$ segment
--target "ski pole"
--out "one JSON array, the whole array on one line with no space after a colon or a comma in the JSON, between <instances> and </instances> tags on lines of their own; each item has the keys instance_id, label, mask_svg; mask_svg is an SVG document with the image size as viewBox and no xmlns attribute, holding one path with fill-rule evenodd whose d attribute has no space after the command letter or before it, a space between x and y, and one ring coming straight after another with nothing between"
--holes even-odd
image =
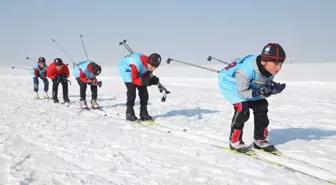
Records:
<instances>
[{"instance_id":1,"label":"ski pole","mask_svg":"<svg viewBox=\"0 0 336 185\"><path fill-rule=\"evenodd\" d=\"M211 56L210 56L206 59L209 61L213 60L211 59L215 59L215 60L225 64L228 65L230 64L224 61Z\"/></svg>"},{"instance_id":2,"label":"ski pole","mask_svg":"<svg viewBox=\"0 0 336 185\"><path fill-rule=\"evenodd\" d=\"M132 54L135 52L130 48L126 42L126 40L121 41L123 42L119 42L119 45L124 45L127 50Z\"/></svg>"},{"instance_id":3,"label":"ski pole","mask_svg":"<svg viewBox=\"0 0 336 185\"><path fill-rule=\"evenodd\" d=\"M28 70L32 70L32 68L28 68L20 67L14 67L13 65L12 69L17 69Z\"/></svg>"},{"instance_id":4,"label":"ski pole","mask_svg":"<svg viewBox=\"0 0 336 185\"><path fill-rule=\"evenodd\" d=\"M83 36L81 33L80 37L82 44L83 47L87 58L88 61L89 59L84 43L82 38Z\"/></svg>"},{"instance_id":5,"label":"ski pole","mask_svg":"<svg viewBox=\"0 0 336 185\"><path fill-rule=\"evenodd\" d=\"M170 94L170 90L169 92L159 81L158 86L158 88L161 94L164 90L164 94L161 100L163 102L167 101L166 100L166 94ZM134 52L129 46L126 42L126 40L121 41L123 42L119 42L119 45L123 45L132 55ZM152 73L151 74L152 76Z\"/></svg>"},{"instance_id":6,"label":"ski pole","mask_svg":"<svg viewBox=\"0 0 336 185\"><path fill-rule=\"evenodd\" d=\"M169 65L171 61L176 61L174 62L180 63L191 66L198 68L199 68L213 72L220 73L218 72L220 71L209 68L201 66L194 64L189 63L177 60L170 58L168 58L166 62L167 62Z\"/></svg>"},{"instance_id":7,"label":"ski pole","mask_svg":"<svg viewBox=\"0 0 336 185\"><path fill-rule=\"evenodd\" d=\"M74 66L77 65L75 61L66 53L68 52L64 52L66 51L58 44L59 43L55 41L57 40L53 39L52 40L63 52L67 55L69 59L73 61L73 64Z\"/></svg>"},{"instance_id":8,"label":"ski pole","mask_svg":"<svg viewBox=\"0 0 336 185\"><path fill-rule=\"evenodd\" d=\"M28 57L25 58L28 60L30 60L36 63L38 62Z\"/></svg>"},{"instance_id":9,"label":"ski pole","mask_svg":"<svg viewBox=\"0 0 336 185\"><path fill-rule=\"evenodd\" d=\"M30 60L36 63L37 63L37 62L29 57L26 57L27 60ZM47 68L45 67L42 68L47 70Z\"/></svg>"}]
</instances>

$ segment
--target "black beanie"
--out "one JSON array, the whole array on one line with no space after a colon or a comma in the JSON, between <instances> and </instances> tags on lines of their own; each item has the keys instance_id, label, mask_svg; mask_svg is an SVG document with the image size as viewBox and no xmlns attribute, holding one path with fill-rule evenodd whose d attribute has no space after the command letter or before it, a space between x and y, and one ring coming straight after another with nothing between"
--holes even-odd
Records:
<instances>
[{"instance_id":1,"label":"black beanie","mask_svg":"<svg viewBox=\"0 0 336 185\"><path fill-rule=\"evenodd\" d=\"M282 47L277 43L268 43L263 49L261 55L261 60L263 61L280 62L284 62L286 58L286 54Z\"/></svg>"}]
</instances>

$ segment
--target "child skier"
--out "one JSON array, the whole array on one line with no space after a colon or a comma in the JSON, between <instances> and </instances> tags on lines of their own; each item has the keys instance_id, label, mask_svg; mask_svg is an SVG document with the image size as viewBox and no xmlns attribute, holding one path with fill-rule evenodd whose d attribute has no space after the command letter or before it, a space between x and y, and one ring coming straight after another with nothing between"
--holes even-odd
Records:
<instances>
[{"instance_id":1,"label":"child skier","mask_svg":"<svg viewBox=\"0 0 336 185\"><path fill-rule=\"evenodd\" d=\"M230 148L239 152L245 152L249 150L248 146L242 141L244 123L249 119L250 113L249 109L252 109L254 114L254 147L257 149L263 149L268 152L276 151L275 147L267 142L269 120L267 115L268 107L267 97L281 93L285 86L285 84L275 83L273 80L274 76L281 70L282 65L286 58L285 52L279 44L275 43L268 43L263 49L261 55L249 55L243 58L237 59L232 63L220 71L219 76L219 86L221 91L224 96L234 107L234 115L232 120L230 136Z\"/></svg>"},{"instance_id":2,"label":"child skier","mask_svg":"<svg viewBox=\"0 0 336 185\"><path fill-rule=\"evenodd\" d=\"M48 93L49 86L49 82L46 76L47 71L48 67L46 64L46 61L44 57L40 57L37 64L35 64L32 71L34 88L33 89L36 94L35 97L35 99L39 99L40 98L38 93L39 89L39 81L38 77L39 79L40 77L44 84L44 98L47 99L49 98Z\"/></svg>"},{"instance_id":3,"label":"child skier","mask_svg":"<svg viewBox=\"0 0 336 185\"><path fill-rule=\"evenodd\" d=\"M53 85L52 90L52 94L54 103L58 103L59 102L58 97L58 87L61 82L63 89L63 97L64 103L70 103L70 101L68 97L68 82L67 78L69 77L70 73L68 67L63 63L62 59L58 58L56 58L53 63L50 64L48 69L47 74L48 78L52 79Z\"/></svg>"},{"instance_id":4,"label":"child skier","mask_svg":"<svg viewBox=\"0 0 336 185\"><path fill-rule=\"evenodd\" d=\"M147 89L147 86L156 85L159 83L159 78L151 74L161 63L161 56L156 53L151 54L149 57L139 53L134 53L123 58L119 61L118 68L120 74L126 86L127 90L127 100L126 119L132 121L139 119L135 115L133 107L134 107L136 96L136 88L139 92L140 102L140 116L141 120L152 120L152 117L148 114L147 107L149 97Z\"/></svg>"},{"instance_id":5,"label":"child skier","mask_svg":"<svg viewBox=\"0 0 336 185\"><path fill-rule=\"evenodd\" d=\"M92 95L91 102L92 108L96 109L100 108L99 104L96 102L97 98L97 93L98 89L97 86L101 87L102 83L101 81L97 81L96 76L98 76L101 72L101 66L92 61L86 60L87 61L80 62L74 69L74 76L76 79L80 87L80 104L81 108L86 109L88 108L86 100L86 94L87 84L90 85Z\"/></svg>"}]
</instances>

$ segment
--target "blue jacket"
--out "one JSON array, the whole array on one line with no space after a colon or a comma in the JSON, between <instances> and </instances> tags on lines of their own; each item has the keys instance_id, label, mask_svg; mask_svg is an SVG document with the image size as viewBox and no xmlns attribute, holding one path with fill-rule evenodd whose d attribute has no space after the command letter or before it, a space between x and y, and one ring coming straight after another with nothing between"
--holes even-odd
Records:
<instances>
[{"instance_id":1,"label":"blue jacket","mask_svg":"<svg viewBox=\"0 0 336 185\"><path fill-rule=\"evenodd\" d=\"M239 102L259 100L265 98L260 96L256 97L252 97L252 90L260 87L264 83L269 80L274 78L274 76L267 77L263 76L259 70L258 65L257 67L256 59L259 55L248 55L247 57L241 58L236 59L229 65L220 71L218 78L218 82L220 90L224 97L232 104L239 103ZM247 89L238 89L236 75L238 73L245 78L244 80L249 82ZM242 90L247 91L248 97L243 97L240 95L240 91L244 91ZM240 80L242 79L237 79Z\"/></svg>"},{"instance_id":2,"label":"blue jacket","mask_svg":"<svg viewBox=\"0 0 336 185\"><path fill-rule=\"evenodd\" d=\"M73 75L75 78L79 78L80 76L80 71L82 71L85 75L87 79L91 80L95 77L88 71L88 65L92 62L89 60L85 60L87 61L83 61L79 63L79 64L75 66L73 71Z\"/></svg>"},{"instance_id":3,"label":"blue jacket","mask_svg":"<svg viewBox=\"0 0 336 185\"><path fill-rule=\"evenodd\" d=\"M32 77L35 77L34 71L37 70L39 75L39 76L46 75L48 67L49 66L45 65L44 68L40 69L38 64L35 64L33 68L31 69L31 73Z\"/></svg>"},{"instance_id":4,"label":"blue jacket","mask_svg":"<svg viewBox=\"0 0 336 185\"><path fill-rule=\"evenodd\" d=\"M133 53L133 54L126 56L119 60L118 66L118 70L120 74L120 75L124 82L132 82L132 73L130 65L135 65L140 75L139 75L140 77L145 74L148 70L142 63L140 59L141 55L142 56L144 55L140 53Z\"/></svg>"}]
</instances>

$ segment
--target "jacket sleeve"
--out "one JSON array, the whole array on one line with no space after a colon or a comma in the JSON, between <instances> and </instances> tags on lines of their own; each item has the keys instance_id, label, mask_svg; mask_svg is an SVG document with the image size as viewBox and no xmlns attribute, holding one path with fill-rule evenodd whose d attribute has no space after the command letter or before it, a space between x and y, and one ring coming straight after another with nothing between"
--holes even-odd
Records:
<instances>
[{"instance_id":1,"label":"jacket sleeve","mask_svg":"<svg viewBox=\"0 0 336 185\"><path fill-rule=\"evenodd\" d=\"M135 65L129 65L131 66L132 78L132 83L139 86L142 86L142 81L139 77L139 73Z\"/></svg>"},{"instance_id":2,"label":"jacket sleeve","mask_svg":"<svg viewBox=\"0 0 336 185\"><path fill-rule=\"evenodd\" d=\"M151 75L151 72L150 71L146 72L143 76L143 78L148 77Z\"/></svg>"},{"instance_id":3,"label":"jacket sleeve","mask_svg":"<svg viewBox=\"0 0 336 185\"><path fill-rule=\"evenodd\" d=\"M38 77L39 71L38 70L34 68L34 77Z\"/></svg>"},{"instance_id":4,"label":"jacket sleeve","mask_svg":"<svg viewBox=\"0 0 336 185\"><path fill-rule=\"evenodd\" d=\"M64 64L65 69L64 70L65 75L66 73L66 78L69 78L70 74L69 68Z\"/></svg>"},{"instance_id":5,"label":"jacket sleeve","mask_svg":"<svg viewBox=\"0 0 336 185\"><path fill-rule=\"evenodd\" d=\"M53 79L55 79L56 75L53 68L48 68L47 73L48 78Z\"/></svg>"},{"instance_id":6,"label":"jacket sleeve","mask_svg":"<svg viewBox=\"0 0 336 185\"><path fill-rule=\"evenodd\" d=\"M247 76L243 71L237 70L235 74L236 82L236 84L239 96L244 99L253 98L252 93L252 91L254 90L250 89L250 81Z\"/></svg>"},{"instance_id":7,"label":"jacket sleeve","mask_svg":"<svg viewBox=\"0 0 336 185\"><path fill-rule=\"evenodd\" d=\"M80 71L80 77L79 77L81 81L83 81L85 83L89 82L88 81L88 80L86 76L82 71L83 70L79 69Z\"/></svg>"}]
</instances>

